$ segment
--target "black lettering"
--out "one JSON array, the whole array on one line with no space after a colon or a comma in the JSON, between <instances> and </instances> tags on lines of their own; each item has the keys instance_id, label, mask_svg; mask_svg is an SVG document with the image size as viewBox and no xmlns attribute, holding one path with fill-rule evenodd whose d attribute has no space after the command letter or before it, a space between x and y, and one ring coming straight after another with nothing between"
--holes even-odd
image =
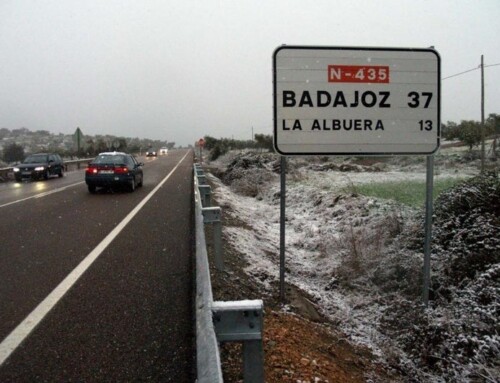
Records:
<instances>
[{"instance_id":1,"label":"black lettering","mask_svg":"<svg viewBox=\"0 0 500 383\"><path fill-rule=\"evenodd\" d=\"M302 94L301 99L298 106L301 107L302 107L305 105L312 107L314 107L309 91L304 91Z\"/></svg>"},{"instance_id":2,"label":"black lettering","mask_svg":"<svg viewBox=\"0 0 500 383\"><path fill-rule=\"evenodd\" d=\"M384 91L382 91L378 94L383 97L382 98L379 104L379 107L382 108L389 108L392 106L388 103L386 103L390 95L390 92Z\"/></svg>"},{"instance_id":3,"label":"black lettering","mask_svg":"<svg viewBox=\"0 0 500 383\"><path fill-rule=\"evenodd\" d=\"M295 92L293 91L289 91L285 90L284 92L283 90L283 107L294 107L296 104L295 96Z\"/></svg>"},{"instance_id":4,"label":"black lettering","mask_svg":"<svg viewBox=\"0 0 500 383\"><path fill-rule=\"evenodd\" d=\"M314 120L313 123L311 130L321 130L320 124L319 124L318 120Z\"/></svg>"},{"instance_id":5,"label":"black lettering","mask_svg":"<svg viewBox=\"0 0 500 383\"><path fill-rule=\"evenodd\" d=\"M292 129L295 130L302 130L302 129L301 125L300 120L295 120L294 124Z\"/></svg>"},{"instance_id":6,"label":"black lettering","mask_svg":"<svg viewBox=\"0 0 500 383\"><path fill-rule=\"evenodd\" d=\"M290 127L287 127L286 124L286 120L283 120L282 123L282 130L287 131L291 130L290 129Z\"/></svg>"},{"instance_id":7,"label":"black lettering","mask_svg":"<svg viewBox=\"0 0 500 383\"><path fill-rule=\"evenodd\" d=\"M331 96L329 92L320 90L318 91L317 92L317 106L320 107L324 107L328 106L331 102ZM324 97L324 101L323 99Z\"/></svg>"},{"instance_id":8,"label":"black lettering","mask_svg":"<svg viewBox=\"0 0 500 383\"><path fill-rule=\"evenodd\" d=\"M348 131L352 130L359 131L363 131L384 130L383 122L380 120L375 121L371 120L357 119L343 119L345 120L333 119L331 128L326 124L326 120L323 120L323 130L337 130L335 131L343 130Z\"/></svg>"},{"instance_id":9,"label":"black lettering","mask_svg":"<svg viewBox=\"0 0 500 383\"><path fill-rule=\"evenodd\" d=\"M374 92L370 91L369 91L362 93L361 103L366 107L373 107L375 104L376 106L377 98L377 97ZM371 101L367 100L368 96L372 97L371 98Z\"/></svg>"},{"instance_id":10,"label":"black lettering","mask_svg":"<svg viewBox=\"0 0 500 383\"><path fill-rule=\"evenodd\" d=\"M335 99L332 106L335 107L336 107L339 105L346 107L348 106L344 95L342 91L338 91L336 94Z\"/></svg>"},{"instance_id":11,"label":"black lettering","mask_svg":"<svg viewBox=\"0 0 500 383\"><path fill-rule=\"evenodd\" d=\"M360 92L356 91L354 93L354 102L349 105L352 107L357 107L359 104L359 93Z\"/></svg>"}]
</instances>

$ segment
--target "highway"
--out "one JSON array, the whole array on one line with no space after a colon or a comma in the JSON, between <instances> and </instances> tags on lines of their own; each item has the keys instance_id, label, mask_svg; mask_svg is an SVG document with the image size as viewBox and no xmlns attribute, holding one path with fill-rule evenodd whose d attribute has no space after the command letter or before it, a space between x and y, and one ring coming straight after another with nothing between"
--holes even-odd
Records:
<instances>
[{"instance_id":1,"label":"highway","mask_svg":"<svg viewBox=\"0 0 500 383\"><path fill-rule=\"evenodd\" d=\"M133 382L137 381L168 382L193 382L195 374L195 354L193 304L193 237L192 182L193 152L186 150L171 150L168 155L155 158L138 158L144 164L144 186L131 193L125 191L89 193L84 182L84 170L67 172L64 177L26 183L9 182L0 185L0 382Z\"/></svg>"}]
</instances>

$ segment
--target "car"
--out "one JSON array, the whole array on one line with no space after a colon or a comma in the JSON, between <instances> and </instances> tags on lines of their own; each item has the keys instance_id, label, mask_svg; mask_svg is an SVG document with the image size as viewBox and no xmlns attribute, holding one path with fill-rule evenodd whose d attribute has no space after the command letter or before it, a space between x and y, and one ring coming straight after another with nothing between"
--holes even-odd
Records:
<instances>
[{"instance_id":1,"label":"car","mask_svg":"<svg viewBox=\"0 0 500 383\"><path fill-rule=\"evenodd\" d=\"M60 155L53 153L38 153L36 154L32 154L28 156L18 165L13 168L14 176L16 181L20 182L24 180L34 180L43 179L47 180L50 176L55 175L63 178L64 172L64 163Z\"/></svg>"},{"instance_id":2,"label":"car","mask_svg":"<svg viewBox=\"0 0 500 383\"><path fill-rule=\"evenodd\" d=\"M154 156L155 157L157 156L157 152L153 148L149 148L146 152L146 157L150 157Z\"/></svg>"},{"instance_id":3,"label":"car","mask_svg":"<svg viewBox=\"0 0 500 383\"><path fill-rule=\"evenodd\" d=\"M164 147L162 147L161 149L160 147L159 154L162 155L167 155L168 153L168 148Z\"/></svg>"},{"instance_id":4,"label":"car","mask_svg":"<svg viewBox=\"0 0 500 383\"><path fill-rule=\"evenodd\" d=\"M132 192L138 187L143 186L143 163L139 162L132 154L121 152L102 152L88 164L85 173L85 181L90 193L95 193L97 188L114 188L123 187Z\"/></svg>"}]
</instances>

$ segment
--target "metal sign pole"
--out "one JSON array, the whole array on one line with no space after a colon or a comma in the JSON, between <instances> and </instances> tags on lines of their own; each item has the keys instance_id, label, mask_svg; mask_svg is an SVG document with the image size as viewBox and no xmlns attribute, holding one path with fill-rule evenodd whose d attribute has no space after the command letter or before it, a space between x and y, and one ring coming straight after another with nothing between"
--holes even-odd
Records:
<instances>
[{"instance_id":1,"label":"metal sign pole","mask_svg":"<svg viewBox=\"0 0 500 383\"><path fill-rule=\"evenodd\" d=\"M423 281L423 302L426 308L428 307L429 297L430 275L430 266L431 244L432 225L433 203L433 179L434 157L432 154L427 157L426 191L426 203L425 226L424 258Z\"/></svg>"},{"instance_id":2,"label":"metal sign pole","mask_svg":"<svg viewBox=\"0 0 500 383\"><path fill-rule=\"evenodd\" d=\"M285 304L285 280L284 282L285 274L285 212L286 176L286 157L281 155L280 178L281 183L280 204L280 300L282 304Z\"/></svg>"}]
</instances>

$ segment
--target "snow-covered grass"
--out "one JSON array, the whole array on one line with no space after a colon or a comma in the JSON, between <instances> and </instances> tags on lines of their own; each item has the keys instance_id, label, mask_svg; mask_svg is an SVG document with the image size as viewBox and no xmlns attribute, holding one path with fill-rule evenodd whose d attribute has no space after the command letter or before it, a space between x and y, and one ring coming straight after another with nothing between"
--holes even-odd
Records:
<instances>
[{"instance_id":1,"label":"snow-covered grass","mask_svg":"<svg viewBox=\"0 0 500 383\"><path fill-rule=\"evenodd\" d=\"M491 368L491 355L498 351L498 333L489 333L492 326L498 328L498 317L493 321L491 316L500 313L497 269L487 269L480 282L470 284L467 295L456 288L446 290L450 295L459 294L456 299L426 311L420 305L423 231L418 203L399 203L395 197L399 193L397 188L382 195L365 189L371 185L411 185L410 190L419 185L425 190L425 163L406 160L403 172L397 163L369 168L354 167L356 172L325 170L325 164L299 158L291 161L287 178L286 209L286 281L308 293L322 313L342 329L352 341L369 346L376 355L420 381L468 380L472 376L491 376L498 379L498 368ZM224 227L224 237L247 258L248 265L245 271L266 289L279 278L279 253L280 189L276 158L269 155L258 162L248 161L232 168L225 180L231 187L211 175L211 181L217 184L215 197L225 212L246 223L243 227ZM456 332L457 326L472 326L459 318L461 314L471 315L470 309L483 319L487 330L460 340ZM452 183L473 173L476 169L461 167L460 172L446 164L436 170L436 185ZM482 308L478 305L468 306L469 312L461 307L477 298L479 289L490 281L496 281L489 296L495 304ZM446 354L446 347L463 352L462 342L469 342L475 356L468 366L463 356ZM215 164L224 169L234 157L234 153ZM444 267L435 254L449 254L436 248L432 263ZM490 241L485 244L500 252L499 243ZM413 352L411 342L425 349ZM452 251L449 259L454 260Z\"/></svg>"}]
</instances>

